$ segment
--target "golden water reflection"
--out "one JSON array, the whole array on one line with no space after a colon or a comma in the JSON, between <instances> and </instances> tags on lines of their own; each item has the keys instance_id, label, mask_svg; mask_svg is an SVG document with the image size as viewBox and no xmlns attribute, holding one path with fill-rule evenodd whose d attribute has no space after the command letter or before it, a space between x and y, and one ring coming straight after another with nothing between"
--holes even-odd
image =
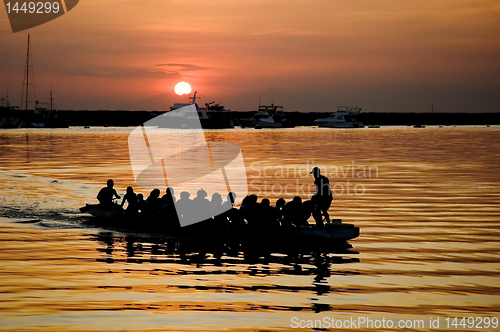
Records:
<instances>
[{"instance_id":1,"label":"golden water reflection","mask_svg":"<svg viewBox=\"0 0 500 332\"><path fill-rule=\"evenodd\" d=\"M76 209L85 203L93 201L98 190L108 178L113 178L120 193L134 181L128 160L127 136L131 129L113 128L82 130L0 130L0 178L2 185L0 202L0 296L0 330L57 330L61 331L116 330L193 330L287 330L294 315L303 319L322 319L325 315L340 318L364 316L392 319L468 316L498 316L500 263L500 128L390 128L351 130L328 130L305 128L281 130L215 130L206 132L208 141L231 141L242 148L251 190L274 201L280 197L291 198L302 188L306 198L313 180L306 170L315 164L329 171L332 184L339 184L330 212L331 216L360 226L361 236L351 242L358 254L331 254L323 257L307 256L297 261L277 254L267 260L248 261L242 253L218 258L210 253L201 258L194 255L183 257L165 242L131 237L118 231L95 228ZM376 167L377 173L362 177L343 171L357 167ZM363 193L340 191L354 188L364 188ZM288 185L288 192L272 192Z\"/></svg>"}]
</instances>

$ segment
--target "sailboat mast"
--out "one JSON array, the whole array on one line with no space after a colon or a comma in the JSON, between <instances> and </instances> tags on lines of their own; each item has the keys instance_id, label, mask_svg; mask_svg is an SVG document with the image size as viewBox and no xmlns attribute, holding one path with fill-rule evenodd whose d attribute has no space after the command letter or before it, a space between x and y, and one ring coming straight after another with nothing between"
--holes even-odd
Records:
<instances>
[{"instance_id":1,"label":"sailboat mast","mask_svg":"<svg viewBox=\"0 0 500 332\"><path fill-rule=\"evenodd\" d=\"M26 93L25 108L27 111L28 107L28 99L29 81L29 64L30 46L30 34L28 34L28 44L27 49L26 68Z\"/></svg>"}]
</instances>

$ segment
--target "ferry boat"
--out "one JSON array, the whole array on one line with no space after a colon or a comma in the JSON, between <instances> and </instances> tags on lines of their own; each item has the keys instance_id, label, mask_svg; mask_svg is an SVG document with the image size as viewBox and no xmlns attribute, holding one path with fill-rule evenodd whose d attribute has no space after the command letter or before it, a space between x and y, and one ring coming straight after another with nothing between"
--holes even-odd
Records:
<instances>
[{"instance_id":1,"label":"ferry boat","mask_svg":"<svg viewBox=\"0 0 500 332\"><path fill-rule=\"evenodd\" d=\"M258 129L265 128L290 128L295 127L287 118L283 110L283 106L277 106L273 104L267 105L259 106L258 110L252 118L244 118L237 120L242 128L254 128Z\"/></svg>"},{"instance_id":2,"label":"ferry boat","mask_svg":"<svg viewBox=\"0 0 500 332\"><path fill-rule=\"evenodd\" d=\"M198 128L200 124L203 129L219 129L234 128L234 123L231 117L231 110L213 102L205 104L205 108L200 108L196 102L197 91L196 90L190 103L176 103L170 107L170 110L163 115L169 119L166 121L159 121L159 127L164 128L176 128L181 129ZM195 109L186 106L194 105Z\"/></svg>"},{"instance_id":3,"label":"ferry boat","mask_svg":"<svg viewBox=\"0 0 500 332\"><path fill-rule=\"evenodd\" d=\"M329 117L325 118L321 118L314 121L319 127L334 128L362 128L365 126L357 118L361 110L361 108L349 106L338 106L336 112L332 113Z\"/></svg>"}]
</instances>

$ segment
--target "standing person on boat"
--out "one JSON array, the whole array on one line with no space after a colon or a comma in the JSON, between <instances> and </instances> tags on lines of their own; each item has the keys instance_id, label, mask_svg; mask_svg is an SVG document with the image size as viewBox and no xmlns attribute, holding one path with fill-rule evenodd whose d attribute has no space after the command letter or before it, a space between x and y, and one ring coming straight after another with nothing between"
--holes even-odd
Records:
<instances>
[{"instance_id":1,"label":"standing person on boat","mask_svg":"<svg viewBox=\"0 0 500 332\"><path fill-rule=\"evenodd\" d=\"M330 219L329 217L328 210L330 206L333 199L332 193L330 188L329 179L325 176L321 175L320 168L318 167L314 167L311 172L315 179L314 184L316 188L316 193L312 196L311 200L313 204L313 216L316 222L317 227L323 227L323 215L327 223L330 223Z\"/></svg>"},{"instance_id":2,"label":"standing person on boat","mask_svg":"<svg viewBox=\"0 0 500 332\"><path fill-rule=\"evenodd\" d=\"M102 206L112 206L113 204L113 198L121 199L120 198L115 189L113 188L114 184L114 181L110 178L107 182L107 187L102 188L99 192L97 196L97 198Z\"/></svg>"},{"instance_id":3,"label":"standing person on boat","mask_svg":"<svg viewBox=\"0 0 500 332\"><path fill-rule=\"evenodd\" d=\"M126 209L126 213L137 214L138 210L138 200L137 196L134 192L132 187L130 185L127 189L126 193L123 198L121 205L122 209L126 201L129 203Z\"/></svg>"}]
</instances>

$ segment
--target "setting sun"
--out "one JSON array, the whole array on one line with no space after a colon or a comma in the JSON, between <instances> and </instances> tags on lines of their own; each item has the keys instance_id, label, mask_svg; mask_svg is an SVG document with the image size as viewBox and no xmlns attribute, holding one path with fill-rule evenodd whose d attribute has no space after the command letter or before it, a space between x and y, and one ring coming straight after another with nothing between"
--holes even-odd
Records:
<instances>
[{"instance_id":1,"label":"setting sun","mask_svg":"<svg viewBox=\"0 0 500 332\"><path fill-rule=\"evenodd\" d=\"M189 94L191 91L191 87L188 83L184 82L180 82L178 83L177 83L174 90L177 95Z\"/></svg>"}]
</instances>

